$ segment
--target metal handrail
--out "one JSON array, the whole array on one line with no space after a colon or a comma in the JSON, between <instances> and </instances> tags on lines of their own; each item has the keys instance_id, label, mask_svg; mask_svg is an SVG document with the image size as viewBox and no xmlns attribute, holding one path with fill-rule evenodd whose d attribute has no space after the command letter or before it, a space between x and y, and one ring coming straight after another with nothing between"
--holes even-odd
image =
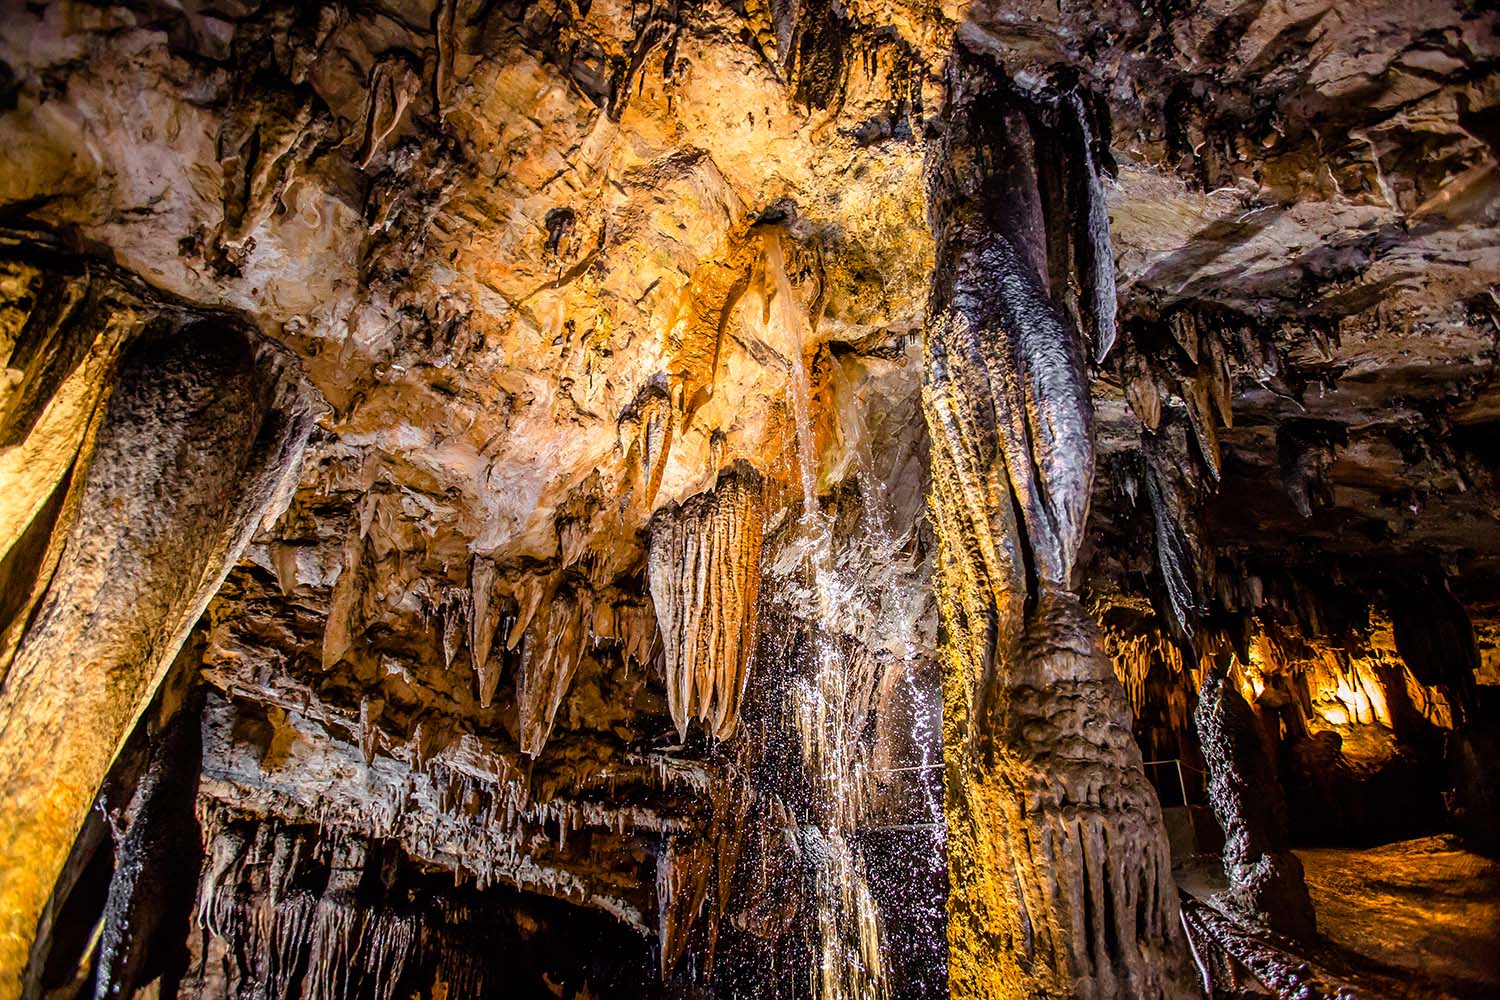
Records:
<instances>
[{"instance_id":1,"label":"metal handrail","mask_svg":"<svg viewBox=\"0 0 1500 1000\"><path fill-rule=\"evenodd\" d=\"M1163 760L1143 761L1143 767L1172 765L1176 771L1183 807L1190 804L1186 789L1181 759L1177 757Z\"/></svg>"}]
</instances>

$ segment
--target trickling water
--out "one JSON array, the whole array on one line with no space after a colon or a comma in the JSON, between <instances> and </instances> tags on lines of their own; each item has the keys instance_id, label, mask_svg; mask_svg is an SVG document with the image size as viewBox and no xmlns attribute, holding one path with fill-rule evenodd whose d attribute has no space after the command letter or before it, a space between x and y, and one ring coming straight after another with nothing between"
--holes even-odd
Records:
<instances>
[{"instance_id":1,"label":"trickling water","mask_svg":"<svg viewBox=\"0 0 1500 1000\"><path fill-rule=\"evenodd\" d=\"M795 424L803 504L801 515L783 536L771 574L783 580L782 591L790 606L790 646L798 652L779 711L795 743L791 773L771 777L779 794L802 800L797 838L801 859L800 895L806 907L810 989L814 1000L885 1000L892 992L887 920L878 903L867 846L877 788L869 726L887 670L901 669L915 724L924 731L911 741L922 748L920 764L898 770L927 772L932 765L925 733L930 724L913 669L919 658L910 634L916 617L897 595L876 590L866 559L892 561L899 548L877 512L879 492L860 469L859 528L834 534L834 516L822 512L817 493L817 455L812 431L811 392L803 351L812 326L788 279L779 233L764 235L764 340L789 356L787 395ZM926 822L895 830L908 840L913 830L931 846L930 858L941 850L941 806L928 780L919 780ZM923 877L918 861L903 876ZM887 898L902 892L885 887Z\"/></svg>"}]
</instances>

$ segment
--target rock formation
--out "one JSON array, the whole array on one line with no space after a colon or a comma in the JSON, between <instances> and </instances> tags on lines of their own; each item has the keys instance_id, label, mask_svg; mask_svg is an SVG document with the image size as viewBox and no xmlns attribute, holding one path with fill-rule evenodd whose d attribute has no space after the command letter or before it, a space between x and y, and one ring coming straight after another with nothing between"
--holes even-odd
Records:
<instances>
[{"instance_id":1,"label":"rock formation","mask_svg":"<svg viewBox=\"0 0 1500 1000\"><path fill-rule=\"evenodd\" d=\"M1099 235L1088 209L1096 167L1077 93L1021 90L992 59L960 45L950 63L946 137L934 152L932 209L939 255L927 331L924 406L933 443L933 513L939 542L937 592L947 634L944 680L945 795L948 821L950 983L965 996L1180 997L1183 957L1165 837L1135 744L1128 737L1125 699L1070 584L1087 514L1094 471L1093 412L1084 374L1084 339L1048 291L1068 284L1071 269L1054 275L1048 267ZM1090 312L1099 354L1112 338L1113 314L1097 308ZM1085 192L1077 222L1068 217L1068 187ZM1107 241L1079 259L1109 256Z\"/></svg>"},{"instance_id":2,"label":"rock formation","mask_svg":"<svg viewBox=\"0 0 1500 1000\"><path fill-rule=\"evenodd\" d=\"M1258 721L1246 701L1227 679L1227 655L1219 668L1209 671L1200 694L1195 719L1199 740L1204 749L1209 777L1209 798L1225 835L1223 861L1230 884L1229 904L1284 935L1309 939L1315 934L1315 918L1304 880L1301 863L1291 852L1285 799L1273 760L1265 745Z\"/></svg>"},{"instance_id":3,"label":"rock formation","mask_svg":"<svg viewBox=\"0 0 1500 1000\"><path fill-rule=\"evenodd\" d=\"M700 721L706 731L721 741L733 735L754 641L764 520L761 476L746 463L719 477L713 491L690 499L682 506L661 509L653 523L648 567L653 603L662 635L669 712L680 736L685 739L690 721Z\"/></svg>"},{"instance_id":4,"label":"rock formation","mask_svg":"<svg viewBox=\"0 0 1500 1000\"><path fill-rule=\"evenodd\" d=\"M257 527L274 520L290 497L313 416L307 391L288 352L219 317L194 317L175 304L155 305L140 286L91 263L49 260L45 245L30 241L11 255L13 272L31 275L31 290L13 303L33 305L9 335L17 373L5 433L24 452L38 434L42 456L58 448L72 460L28 464L16 473L16 485L38 495L8 552L7 585L16 600L7 623L4 686L0 699L0 759L3 763L3 873L0 877L0 955L14 975L24 966L37 920L105 774L185 638Z\"/></svg>"},{"instance_id":5,"label":"rock formation","mask_svg":"<svg viewBox=\"0 0 1500 1000\"><path fill-rule=\"evenodd\" d=\"M1494 851L1500 566L1496 372L1500 274L1500 37L1492 11L1468 0L1258 3L613 0L144 3L57 1L6 5L0 61L0 998L94 995L405 997L1178 997L1193 991L1189 951L1290 994L1314 942L1265 937L1264 918L1305 933L1287 850L1445 833ZM1288 876L1238 908L1178 899L1164 827L1216 850L1203 802L1248 775L1284 790L1286 835L1230 793L1230 863Z\"/></svg>"}]
</instances>

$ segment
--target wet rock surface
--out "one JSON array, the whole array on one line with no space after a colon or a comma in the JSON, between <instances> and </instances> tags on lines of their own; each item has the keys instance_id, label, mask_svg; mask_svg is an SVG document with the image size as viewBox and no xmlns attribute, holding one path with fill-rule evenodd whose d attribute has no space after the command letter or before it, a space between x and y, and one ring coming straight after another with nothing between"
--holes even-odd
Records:
<instances>
[{"instance_id":1,"label":"wet rock surface","mask_svg":"<svg viewBox=\"0 0 1500 1000\"><path fill-rule=\"evenodd\" d=\"M1500 349L1500 37L1493 12L1466 0L1372 3L615 2L117 3L5 4L0 74L0 814L5 830L0 998L19 994L26 953L51 988L103 989L87 945L117 862L151 856L149 822L115 848L88 806L132 730L159 736L178 707L170 685L202 688L196 817L204 850L182 995L854 996L963 993L933 937L1027 970L1035 996L1171 995L1181 953L1163 836L1139 760L1205 761L1192 713L1216 656L1260 727L1296 843L1351 844L1453 830L1484 851L1495 845L1500 545L1497 354ZM987 751L1021 779L983 787L1054 835L1021 869L1073 902L1035 899L1029 928L965 916L940 802ZM101 932L100 957L128 952L117 929ZM110 958L126 983L157 968ZM152 905L127 887L111 914ZM33 933L43 911L77 928Z\"/></svg>"}]
</instances>

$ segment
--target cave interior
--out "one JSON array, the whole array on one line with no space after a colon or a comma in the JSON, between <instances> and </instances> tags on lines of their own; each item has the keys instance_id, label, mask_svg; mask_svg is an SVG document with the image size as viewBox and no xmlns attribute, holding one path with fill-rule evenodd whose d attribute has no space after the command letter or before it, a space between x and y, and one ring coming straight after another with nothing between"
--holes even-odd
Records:
<instances>
[{"instance_id":1,"label":"cave interior","mask_svg":"<svg viewBox=\"0 0 1500 1000\"><path fill-rule=\"evenodd\" d=\"M727 1000L1477 999L1500 992L1500 14L1484 0L313 0L0 0L0 1000L393 1000L477 998Z\"/></svg>"}]
</instances>

